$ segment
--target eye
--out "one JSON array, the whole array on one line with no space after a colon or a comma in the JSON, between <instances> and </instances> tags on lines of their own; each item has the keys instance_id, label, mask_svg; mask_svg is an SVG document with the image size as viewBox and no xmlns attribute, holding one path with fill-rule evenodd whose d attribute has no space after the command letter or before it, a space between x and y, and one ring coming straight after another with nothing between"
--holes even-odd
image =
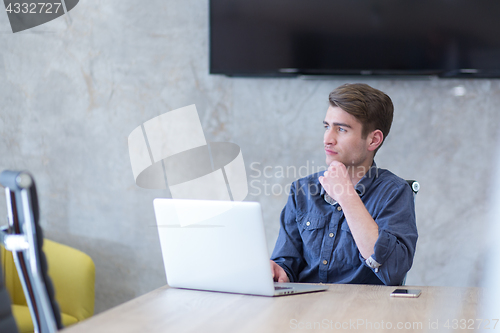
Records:
<instances>
[{"instance_id":1,"label":"eye","mask_svg":"<svg viewBox=\"0 0 500 333\"><path fill-rule=\"evenodd\" d=\"M325 124L324 125L325 130L328 130L330 128L329 125Z\"/></svg>"},{"instance_id":2,"label":"eye","mask_svg":"<svg viewBox=\"0 0 500 333\"><path fill-rule=\"evenodd\" d=\"M339 127L338 130L340 132L347 132L346 129L342 128L344 127Z\"/></svg>"}]
</instances>

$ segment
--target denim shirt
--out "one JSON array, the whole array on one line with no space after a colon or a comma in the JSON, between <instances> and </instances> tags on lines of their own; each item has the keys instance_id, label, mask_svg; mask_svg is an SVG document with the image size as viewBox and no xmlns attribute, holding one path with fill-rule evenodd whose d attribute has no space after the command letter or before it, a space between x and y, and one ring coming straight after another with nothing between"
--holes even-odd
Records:
<instances>
[{"instance_id":1,"label":"denim shirt","mask_svg":"<svg viewBox=\"0 0 500 333\"><path fill-rule=\"evenodd\" d=\"M381 265L377 270L368 266L358 250L343 213L342 207L337 203L325 201L326 193L317 179L324 171L307 176L292 183L288 201L281 214L279 235L271 258L285 270L291 282L374 284L399 285L412 265L418 236L416 224L413 193L407 182L385 169L379 169L374 162L370 169L358 183L355 188L367 210L378 225L379 235L375 245L373 259Z\"/></svg>"}]
</instances>

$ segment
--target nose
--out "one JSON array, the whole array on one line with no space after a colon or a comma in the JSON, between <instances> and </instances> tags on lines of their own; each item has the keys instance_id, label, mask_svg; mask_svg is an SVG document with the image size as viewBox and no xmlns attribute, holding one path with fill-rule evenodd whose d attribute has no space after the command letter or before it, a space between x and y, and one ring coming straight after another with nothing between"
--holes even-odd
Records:
<instances>
[{"instance_id":1,"label":"nose","mask_svg":"<svg viewBox=\"0 0 500 333\"><path fill-rule=\"evenodd\" d=\"M335 145L336 143L336 139L334 131L330 130L326 130L324 136L324 145Z\"/></svg>"}]
</instances>

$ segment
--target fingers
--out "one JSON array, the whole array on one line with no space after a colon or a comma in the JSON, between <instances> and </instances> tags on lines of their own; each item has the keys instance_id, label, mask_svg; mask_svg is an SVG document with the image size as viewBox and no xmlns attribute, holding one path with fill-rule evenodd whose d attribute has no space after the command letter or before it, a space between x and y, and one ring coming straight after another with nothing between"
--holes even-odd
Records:
<instances>
[{"instance_id":1,"label":"fingers","mask_svg":"<svg viewBox=\"0 0 500 333\"><path fill-rule=\"evenodd\" d=\"M271 260L271 267L272 271L273 279L275 282L289 282L289 279L286 273L283 268Z\"/></svg>"},{"instance_id":2,"label":"fingers","mask_svg":"<svg viewBox=\"0 0 500 333\"><path fill-rule=\"evenodd\" d=\"M339 167L344 166L345 168L345 165L341 162L335 160L331 162L329 166L330 167Z\"/></svg>"},{"instance_id":3,"label":"fingers","mask_svg":"<svg viewBox=\"0 0 500 333\"><path fill-rule=\"evenodd\" d=\"M284 276L280 276L277 282L287 283L290 282L288 277L284 271Z\"/></svg>"},{"instance_id":4,"label":"fingers","mask_svg":"<svg viewBox=\"0 0 500 333\"><path fill-rule=\"evenodd\" d=\"M277 266L280 267L272 260L270 260L271 269L272 273L273 280L276 282L277 282L279 278L277 270Z\"/></svg>"},{"instance_id":5,"label":"fingers","mask_svg":"<svg viewBox=\"0 0 500 333\"><path fill-rule=\"evenodd\" d=\"M346 165L341 162L337 161L332 161L329 166L328 169L329 171L333 171L336 170L341 171L346 170Z\"/></svg>"},{"instance_id":6,"label":"fingers","mask_svg":"<svg viewBox=\"0 0 500 333\"><path fill-rule=\"evenodd\" d=\"M349 174L348 173L346 166L342 163L337 161L333 161L329 166L327 170L323 173L323 177L327 178L338 177L345 177Z\"/></svg>"}]
</instances>

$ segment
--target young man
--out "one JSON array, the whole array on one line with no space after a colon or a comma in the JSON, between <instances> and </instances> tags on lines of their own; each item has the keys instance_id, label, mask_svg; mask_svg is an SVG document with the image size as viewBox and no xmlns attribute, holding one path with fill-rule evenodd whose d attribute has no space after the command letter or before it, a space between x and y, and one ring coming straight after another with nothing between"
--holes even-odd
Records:
<instances>
[{"instance_id":1,"label":"young man","mask_svg":"<svg viewBox=\"0 0 500 333\"><path fill-rule=\"evenodd\" d=\"M281 214L280 231L271 260L275 281L374 284L399 285L412 265L418 235L416 226L413 193L406 181L386 170L377 168L373 158L389 132L393 117L393 105L391 99L384 93L365 84L345 84L332 91L329 96L330 105L323 123L325 128L324 145L328 170L297 180L292 184L288 201Z\"/></svg>"}]
</instances>

